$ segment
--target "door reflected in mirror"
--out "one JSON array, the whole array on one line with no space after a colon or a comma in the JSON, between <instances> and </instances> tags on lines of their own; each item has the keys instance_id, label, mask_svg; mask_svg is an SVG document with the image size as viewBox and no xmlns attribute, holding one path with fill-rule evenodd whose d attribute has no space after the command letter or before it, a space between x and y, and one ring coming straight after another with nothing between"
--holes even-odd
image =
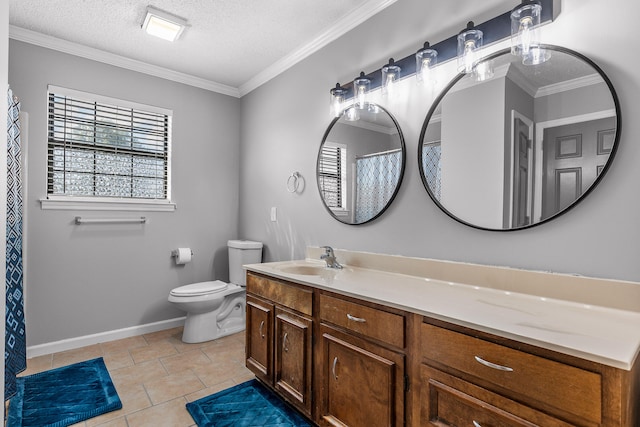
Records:
<instances>
[{"instance_id":1,"label":"door reflected in mirror","mask_svg":"<svg viewBox=\"0 0 640 427\"><path fill-rule=\"evenodd\" d=\"M538 65L523 65L520 58L512 55L508 49L489 56L485 61L493 61L494 76L486 81L477 81L472 73L458 75L435 101L422 128L418 153L422 181L430 196L445 213L464 224L487 230L511 230L531 227L551 219L573 207L593 189L610 165L618 143L620 120L618 100L611 82L593 62L578 53L556 46L544 46L551 54L550 60Z\"/></svg>"},{"instance_id":2,"label":"door reflected in mirror","mask_svg":"<svg viewBox=\"0 0 640 427\"><path fill-rule=\"evenodd\" d=\"M335 219L344 223L354 225L367 223L380 216L391 203L397 193L403 177L406 153L404 140L400 128L394 118L383 108L374 104L370 104L364 109L349 108L339 117L333 120L326 131L318 153L317 166L317 182L322 200L326 208Z\"/></svg>"}]
</instances>

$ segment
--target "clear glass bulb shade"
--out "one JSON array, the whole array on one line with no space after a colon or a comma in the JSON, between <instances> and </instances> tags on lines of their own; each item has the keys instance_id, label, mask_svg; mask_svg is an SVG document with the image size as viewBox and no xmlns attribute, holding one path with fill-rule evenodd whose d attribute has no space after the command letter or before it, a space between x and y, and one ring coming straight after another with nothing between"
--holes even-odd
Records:
<instances>
[{"instance_id":1,"label":"clear glass bulb shade","mask_svg":"<svg viewBox=\"0 0 640 427\"><path fill-rule=\"evenodd\" d=\"M356 121L360 119L359 109L354 106L352 106L343 111L344 116L346 121Z\"/></svg>"},{"instance_id":2,"label":"clear glass bulb shade","mask_svg":"<svg viewBox=\"0 0 640 427\"><path fill-rule=\"evenodd\" d=\"M478 58L478 52L483 43L483 33L481 30L473 29L469 29L458 34L458 47L457 51L458 55L458 71L467 73L471 73L473 71L473 67Z\"/></svg>"},{"instance_id":3,"label":"clear glass bulb shade","mask_svg":"<svg viewBox=\"0 0 640 427\"><path fill-rule=\"evenodd\" d=\"M359 109L363 109L367 108L369 102L368 97L370 90L371 80L361 75L361 77L356 78L353 83L354 95L354 107Z\"/></svg>"},{"instance_id":4,"label":"clear glass bulb shade","mask_svg":"<svg viewBox=\"0 0 640 427\"><path fill-rule=\"evenodd\" d=\"M531 2L525 2L511 12L511 52L515 55L522 56L524 64L532 65L544 62L549 58L549 54L540 48L540 33L539 29L541 18L542 6L537 2L533 1Z\"/></svg>"},{"instance_id":5,"label":"clear glass bulb shade","mask_svg":"<svg viewBox=\"0 0 640 427\"><path fill-rule=\"evenodd\" d=\"M400 77L401 68L396 65L387 65L382 68L382 96L392 96L395 91L395 86Z\"/></svg>"},{"instance_id":6,"label":"clear glass bulb shade","mask_svg":"<svg viewBox=\"0 0 640 427\"><path fill-rule=\"evenodd\" d=\"M347 94L347 90L339 86L339 83L336 87L330 90L330 114L333 116L338 117L341 115L344 108Z\"/></svg>"},{"instance_id":7,"label":"clear glass bulb shade","mask_svg":"<svg viewBox=\"0 0 640 427\"><path fill-rule=\"evenodd\" d=\"M422 49L416 53L416 78L419 84L435 84L435 80L433 76L433 70L437 63L437 51L432 49Z\"/></svg>"}]
</instances>

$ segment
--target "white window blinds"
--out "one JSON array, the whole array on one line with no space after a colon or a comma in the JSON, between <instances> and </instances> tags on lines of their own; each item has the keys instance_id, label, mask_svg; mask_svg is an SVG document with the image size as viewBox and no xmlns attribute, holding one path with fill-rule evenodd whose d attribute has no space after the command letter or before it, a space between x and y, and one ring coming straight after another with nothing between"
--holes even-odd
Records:
<instances>
[{"instance_id":1,"label":"white window blinds","mask_svg":"<svg viewBox=\"0 0 640 427\"><path fill-rule=\"evenodd\" d=\"M50 86L48 94L48 195L77 196L167 200L170 196L169 182L171 111L72 90Z\"/></svg>"},{"instance_id":2,"label":"white window blinds","mask_svg":"<svg viewBox=\"0 0 640 427\"><path fill-rule=\"evenodd\" d=\"M323 144L320 154L318 169L319 184L323 199L328 207L334 209L343 209L345 204L344 183L346 176L346 149L342 147Z\"/></svg>"}]
</instances>

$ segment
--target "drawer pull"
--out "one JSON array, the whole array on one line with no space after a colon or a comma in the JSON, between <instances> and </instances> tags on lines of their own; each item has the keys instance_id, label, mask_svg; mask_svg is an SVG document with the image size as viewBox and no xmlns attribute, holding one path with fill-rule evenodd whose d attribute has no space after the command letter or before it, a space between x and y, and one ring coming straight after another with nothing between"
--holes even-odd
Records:
<instances>
[{"instance_id":1,"label":"drawer pull","mask_svg":"<svg viewBox=\"0 0 640 427\"><path fill-rule=\"evenodd\" d=\"M284 352L288 352L288 348L286 344L287 343L288 333L285 333L283 337L282 345L283 349Z\"/></svg>"},{"instance_id":2,"label":"drawer pull","mask_svg":"<svg viewBox=\"0 0 640 427\"><path fill-rule=\"evenodd\" d=\"M498 370L508 372L512 372L513 370L512 368L505 366L492 363L487 361L483 359L478 356L474 356L475 360L481 364L488 367Z\"/></svg>"},{"instance_id":3,"label":"drawer pull","mask_svg":"<svg viewBox=\"0 0 640 427\"><path fill-rule=\"evenodd\" d=\"M473 426L476 427L482 427L481 424L474 420L471 422L473 422Z\"/></svg>"},{"instance_id":4,"label":"drawer pull","mask_svg":"<svg viewBox=\"0 0 640 427\"><path fill-rule=\"evenodd\" d=\"M332 373L334 380L338 381L338 378L336 374L336 366L338 361L338 357L336 356L333 361L332 368Z\"/></svg>"},{"instance_id":5,"label":"drawer pull","mask_svg":"<svg viewBox=\"0 0 640 427\"><path fill-rule=\"evenodd\" d=\"M263 329L265 322L263 321L262 320L259 326L259 334L263 340L265 337L265 336L263 332Z\"/></svg>"},{"instance_id":6,"label":"drawer pull","mask_svg":"<svg viewBox=\"0 0 640 427\"><path fill-rule=\"evenodd\" d=\"M367 319L354 316L348 313L346 315L348 319L348 320L353 321L360 323L365 323Z\"/></svg>"}]
</instances>

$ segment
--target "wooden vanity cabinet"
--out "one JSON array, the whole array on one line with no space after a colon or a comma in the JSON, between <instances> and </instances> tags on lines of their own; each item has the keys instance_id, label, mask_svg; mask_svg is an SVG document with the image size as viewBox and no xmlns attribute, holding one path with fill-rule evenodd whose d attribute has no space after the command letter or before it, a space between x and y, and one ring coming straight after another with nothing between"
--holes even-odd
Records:
<instances>
[{"instance_id":1,"label":"wooden vanity cabinet","mask_svg":"<svg viewBox=\"0 0 640 427\"><path fill-rule=\"evenodd\" d=\"M316 377L319 382L319 425L325 426L376 427L398 427L404 425L405 379L405 324L403 315L388 312L379 308L321 293L319 298L320 336L320 371Z\"/></svg>"},{"instance_id":2,"label":"wooden vanity cabinet","mask_svg":"<svg viewBox=\"0 0 640 427\"><path fill-rule=\"evenodd\" d=\"M246 365L259 379L268 384L272 384L273 380L273 339L274 305L269 302L256 297L247 293L246 302L246 335L245 339L246 345L245 355L246 359Z\"/></svg>"},{"instance_id":3,"label":"wooden vanity cabinet","mask_svg":"<svg viewBox=\"0 0 640 427\"><path fill-rule=\"evenodd\" d=\"M465 425L480 426L634 426L635 410L625 406L623 402L628 402L633 389L623 378L631 373L595 363L437 321L426 319L420 327L420 425L445 426ZM639 405L631 399L631 405Z\"/></svg>"},{"instance_id":4,"label":"wooden vanity cabinet","mask_svg":"<svg viewBox=\"0 0 640 427\"><path fill-rule=\"evenodd\" d=\"M312 311L313 291L299 285L247 273L247 291L246 366L261 380L308 416L312 417L312 346L313 328Z\"/></svg>"}]
</instances>

